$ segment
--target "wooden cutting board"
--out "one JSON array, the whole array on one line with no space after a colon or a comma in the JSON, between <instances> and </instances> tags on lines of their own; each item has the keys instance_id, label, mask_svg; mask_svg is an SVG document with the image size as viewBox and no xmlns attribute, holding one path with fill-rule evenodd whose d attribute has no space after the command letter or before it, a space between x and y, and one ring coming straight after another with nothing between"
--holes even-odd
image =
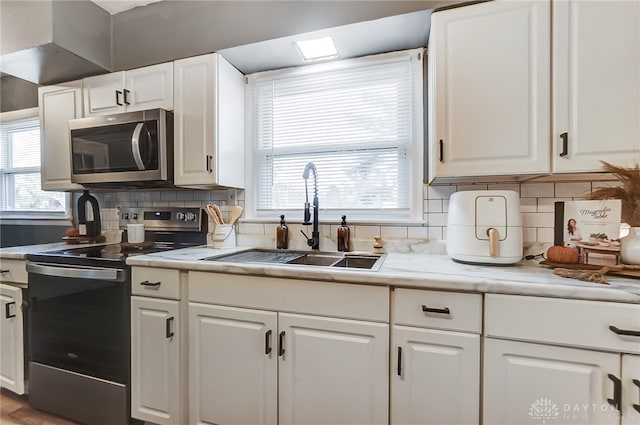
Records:
<instances>
[{"instance_id":1,"label":"wooden cutting board","mask_svg":"<svg viewBox=\"0 0 640 425\"><path fill-rule=\"evenodd\" d=\"M600 265L582 264L577 263L573 264L556 263L546 260L542 260L539 264L550 267L555 268L562 268L580 270L598 270L605 266ZM640 279L640 270L623 270L619 271L615 270L611 270L606 273L609 275L628 277L638 279Z\"/></svg>"}]
</instances>

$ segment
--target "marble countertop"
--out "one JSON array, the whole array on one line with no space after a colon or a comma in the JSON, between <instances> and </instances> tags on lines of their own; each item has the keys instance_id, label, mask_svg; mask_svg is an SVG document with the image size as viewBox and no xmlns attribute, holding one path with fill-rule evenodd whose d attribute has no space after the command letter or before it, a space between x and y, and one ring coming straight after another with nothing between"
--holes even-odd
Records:
<instances>
[{"instance_id":1,"label":"marble countertop","mask_svg":"<svg viewBox=\"0 0 640 425\"><path fill-rule=\"evenodd\" d=\"M21 246L0 248L0 260L3 259L26 260L27 255L33 253L62 249L70 246L64 242L56 242L54 243L42 244ZM81 246L89 246L84 244Z\"/></svg>"},{"instance_id":2,"label":"marble countertop","mask_svg":"<svg viewBox=\"0 0 640 425\"><path fill-rule=\"evenodd\" d=\"M534 260L522 261L514 266L504 267L458 264L445 255L406 253L388 253L379 271L374 271L307 266L237 263L218 261L203 261L204 258L226 254L240 249L216 249L204 247L195 247L131 257L127 260L128 265L238 274L341 282L456 291L513 294L636 303L640 303L640 280L608 276L609 285L586 282L554 275L551 269L540 265Z\"/></svg>"}]
</instances>

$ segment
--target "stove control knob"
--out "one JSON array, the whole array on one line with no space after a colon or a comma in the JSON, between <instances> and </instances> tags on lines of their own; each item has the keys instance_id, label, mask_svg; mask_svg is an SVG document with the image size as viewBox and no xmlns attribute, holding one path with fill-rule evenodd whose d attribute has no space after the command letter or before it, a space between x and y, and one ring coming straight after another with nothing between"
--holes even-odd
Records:
<instances>
[{"instance_id":1,"label":"stove control knob","mask_svg":"<svg viewBox=\"0 0 640 425\"><path fill-rule=\"evenodd\" d=\"M137 220L138 218L138 213L134 213L136 212L132 213L131 212L131 217L133 220Z\"/></svg>"},{"instance_id":2,"label":"stove control knob","mask_svg":"<svg viewBox=\"0 0 640 425\"><path fill-rule=\"evenodd\" d=\"M129 213L125 213L127 212L123 213L123 215L122 215L124 220L128 220L129 218Z\"/></svg>"},{"instance_id":3,"label":"stove control knob","mask_svg":"<svg viewBox=\"0 0 640 425\"><path fill-rule=\"evenodd\" d=\"M186 220L185 214L183 212L180 212L176 213L176 219L179 220L183 221Z\"/></svg>"},{"instance_id":4,"label":"stove control knob","mask_svg":"<svg viewBox=\"0 0 640 425\"><path fill-rule=\"evenodd\" d=\"M196 217L194 213L190 212L189 212L187 213L186 214L186 221L194 221Z\"/></svg>"}]
</instances>

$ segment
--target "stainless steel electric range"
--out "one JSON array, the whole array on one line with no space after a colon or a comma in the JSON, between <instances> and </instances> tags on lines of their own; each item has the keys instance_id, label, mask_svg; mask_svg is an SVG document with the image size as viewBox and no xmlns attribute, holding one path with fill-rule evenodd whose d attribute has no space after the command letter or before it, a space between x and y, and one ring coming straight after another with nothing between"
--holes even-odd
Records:
<instances>
[{"instance_id":1,"label":"stainless steel electric range","mask_svg":"<svg viewBox=\"0 0 640 425\"><path fill-rule=\"evenodd\" d=\"M32 407L89 425L115 425L131 423L130 412L130 301L131 291L130 268L125 264L128 256L206 244L206 219L200 208L123 209L120 218L121 229L131 222L145 223L146 241L142 244L118 244L87 246L70 246L65 249L28 255L28 313L29 403Z\"/></svg>"}]
</instances>

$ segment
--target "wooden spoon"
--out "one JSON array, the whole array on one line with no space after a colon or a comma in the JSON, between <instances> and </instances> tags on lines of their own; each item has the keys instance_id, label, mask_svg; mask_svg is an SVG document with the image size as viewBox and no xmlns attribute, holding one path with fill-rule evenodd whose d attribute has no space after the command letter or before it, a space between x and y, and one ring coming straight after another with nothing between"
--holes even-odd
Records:
<instances>
[{"instance_id":1,"label":"wooden spoon","mask_svg":"<svg viewBox=\"0 0 640 425\"><path fill-rule=\"evenodd\" d=\"M230 216L230 224L233 224L239 219L243 212L243 208L241 206L237 205L236 204L231 211Z\"/></svg>"},{"instance_id":2,"label":"wooden spoon","mask_svg":"<svg viewBox=\"0 0 640 425\"><path fill-rule=\"evenodd\" d=\"M214 207L218 207L217 206L209 204L204 206L205 211L210 218L217 224L222 224L221 220L221 216L219 217Z\"/></svg>"}]
</instances>

